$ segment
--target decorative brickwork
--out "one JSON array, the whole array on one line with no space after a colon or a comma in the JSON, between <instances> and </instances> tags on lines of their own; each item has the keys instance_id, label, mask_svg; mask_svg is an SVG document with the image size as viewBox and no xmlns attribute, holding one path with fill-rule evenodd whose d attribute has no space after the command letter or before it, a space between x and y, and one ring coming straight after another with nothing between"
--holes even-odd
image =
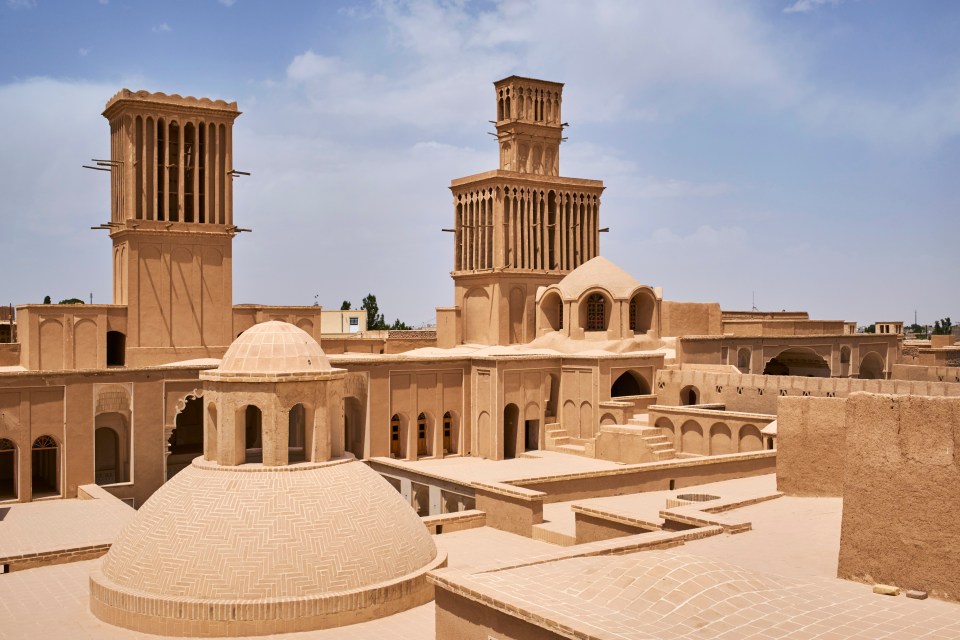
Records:
<instances>
[{"instance_id":1,"label":"decorative brickwork","mask_svg":"<svg viewBox=\"0 0 960 640\"><path fill-rule=\"evenodd\" d=\"M121 534L91 579L91 611L105 621L132 629L172 635L233 635L262 634L337 626L394 613L431 600L432 588L425 580L426 571L446 564L420 520L394 489L367 466L351 459L275 467L252 465L224 467L198 459L159 490Z\"/></svg>"}]
</instances>

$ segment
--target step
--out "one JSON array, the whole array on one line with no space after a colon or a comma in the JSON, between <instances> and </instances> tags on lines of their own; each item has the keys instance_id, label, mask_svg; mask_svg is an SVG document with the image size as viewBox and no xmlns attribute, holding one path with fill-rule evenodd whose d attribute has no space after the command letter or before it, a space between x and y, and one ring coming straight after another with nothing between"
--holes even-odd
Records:
<instances>
[{"instance_id":1,"label":"step","mask_svg":"<svg viewBox=\"0 0 960 640\"><path fill-rule=\"evenodd\" d=\"M568 444L570 440L569 436L563 435L565 436L554 437L556 438L550 438L552 445L557 446L563 446Z\"/></svg>"},{"instance_id":2,"label":"step","mask_svg":"<svg viewBox=\"0 0 960 640\"><path fill-rule=\"evenodd\" d=\"M575 444L564 444L557 447L556 446L556 450L565 453L582 456L586 455L584 446Z\"/></svg>"}]
</instances>

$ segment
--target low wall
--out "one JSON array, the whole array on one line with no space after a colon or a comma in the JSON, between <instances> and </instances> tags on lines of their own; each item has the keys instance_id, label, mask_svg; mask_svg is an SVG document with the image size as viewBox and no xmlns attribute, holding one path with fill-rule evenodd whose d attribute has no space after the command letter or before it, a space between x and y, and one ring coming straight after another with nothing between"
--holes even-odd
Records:
<instances>
[{"instance_id":1,"label":"low wall","mask_svg":"<svg viewBox=\"0 0 960 640\"><path fill-rule=\"evenodd\" d=\"M787 376L770 376L754 374L721 373L700 369L670 369L657 371L655 387L660 405L681 404L681 390L690 387L696 388L699 403L723 403L728 410L744 412L776 414L778 398L786 396L845 397L852 393L863 391L867 392L912 395L960 397L960 384L945 381L875 380L848 378L826 378Z\"/></svg>"},{"instance_id":2,"label":"low wall","mask_svg":"<svg viewBox=\"0 0 960 640\"><path fill-rule=\"evenodd\" d=\"M2 343L0 346L0 366L15 366L20 365L20 361L21 347L20 343Z\"/></svg>"},{"instance_id":3,"label":"low wall","mask_svg":"<svg viewBox=\"0 0 960 640\"><path fill-rule=\"evenodd\" d=\"M660 490L668 490L725 480L774 473L776 466L776 451L760 451L752 453L678 459L661 462L625 466L614 470L552 476L514 481L511 485L544 493L543 502L548 503ZM481 507L478 493L477 509L486 510Z\"/></svg>"},{"instance_id":4,"label":"low wall","mask_svg":"<svg viewBox=\"0 0 960 640\"><path fill-rule=\"evenodd\" d=\"M483 527L486 525L486 515L484 512L474 509L432 516L428 516L421 518L428 531L432 535L436 535L469 529Z\"/></svg>"},{"instance_id":5,"label":"low wall","mask_svg":"<svg viewBox=\"0 0 960 640\"><path fill-rule=\"evenodd\" d=\"M825 496L838 497L843 495L844 460L846 448L845 409L847 400L839 398L802 397L780 397L778 403L777 426L777 486L779 491L792 496Z\"/></svg>"},{"instance_id":6,"label":"low wall","mask_svg":"<svg viewBox=\"0 0 960 640\"><path fill-rule=\"evenodd\" d=\"M880 582L906 589L923 590L938 598L960 600L960 484L960 399L862 394L853 394L847 400L845 413L847 437L843 494L844 499L838 577L871 583Z\"/></svg>"},{"instance_id":7,"label":"low wall","mask_svg":"<svg viewBox=\"0 0 960 640\"><path fill-rule=\"evenodd\" d=\"M473 483L477 510L486 512L486 525L498 529L531 538L533 534L533 525L543 523L543 509L544 496L537 491L499 483Z\"/></svg>"},{"instance_id":8,"label":"low wall","mask_svg":"<svg viewBox=\"0 0 960 640\"><path fill-rule=\"evenodd\" d=\"M892 378L898 380L904 380L934 382L960 383L960 368L956 367L933 366L902 364L895 364L892 368Z\"/></svg>"}]
</instances>

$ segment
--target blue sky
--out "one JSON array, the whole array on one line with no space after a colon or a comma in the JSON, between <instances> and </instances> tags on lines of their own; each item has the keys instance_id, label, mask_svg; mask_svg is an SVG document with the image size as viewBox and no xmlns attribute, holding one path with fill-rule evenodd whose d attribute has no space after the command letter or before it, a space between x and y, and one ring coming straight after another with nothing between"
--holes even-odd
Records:
<instances>
[{"instance_id":1,"label":"blue sky","mask_svg":"<svg viewBox=\"0 0 960 640\"><path fill-rule=\"evenodd\" d=\"M79 166L108 152L108 127L99 112L120 87L237 100L243 113L234 130L235 168L254 174L235 182L235 221L255 230L234 240L234 302L338 305L374 292L388 318L430 324L434 307L452 304L452 239L439 230L453 223L449 180L496 167L497 152L488 121L495 116L492 82L513 73L564 82L564 119L571 124L560 160L562 175L604 180L602 253L645 283L662 287L668 300L718 301L727 309L775 309L808 310L814 318L872 321L958 318L960 204L960 4L953 2L791 0L755 2L685 2L522 0L507 2L272 2L199 0L179 2L1 0L0 23L0 252L6 264L0 303L23 303L77 296L108 303L111 290L109 239L90 227L108 219L108 180Z\"/></svg>"}]
</instances>

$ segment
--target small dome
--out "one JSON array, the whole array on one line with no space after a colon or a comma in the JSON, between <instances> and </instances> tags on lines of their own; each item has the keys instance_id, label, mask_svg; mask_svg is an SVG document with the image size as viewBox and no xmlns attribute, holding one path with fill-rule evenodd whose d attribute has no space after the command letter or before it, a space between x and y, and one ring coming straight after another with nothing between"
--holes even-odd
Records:
<instances>
[{"instance_id":1,"label":"small dome","mask_svg":"<svg viewBox=\"0 0 960 640\"><path fill-rule=\"evenodd\" d=\"M562 279L557 285L564 299L571 300L579 299L582 294L591 288L600 287L609 292L613 297L621 299L629 298L640 285L631 275L615 264L600 255L579 266Z\"/></svg>"},{"instance_id":2,"label":"small dome","mask_svg":"<svg viewBox=\"0 0 960 640\"><path fill-rule=\"evenodd\" d=\"M332 367L317 341L303 330L289 323L278 321L268 321L254 326L243 332L230 346L216 371L221 374L282 374L331 371Z\"/></svg>"}]
</instances>

